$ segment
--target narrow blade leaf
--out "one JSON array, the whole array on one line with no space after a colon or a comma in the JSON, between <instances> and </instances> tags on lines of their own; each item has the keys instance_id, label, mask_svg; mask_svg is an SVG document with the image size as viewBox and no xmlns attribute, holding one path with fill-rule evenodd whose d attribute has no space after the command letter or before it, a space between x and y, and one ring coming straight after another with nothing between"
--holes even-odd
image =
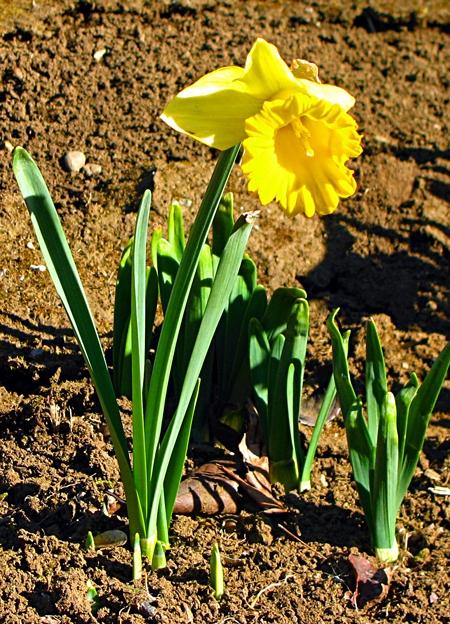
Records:
<instances>
[{"instance_id":1,"label":"narrow blade leaf","mask_svg":"<svg viewBox=\"0 0 450 624\"><path fill-rule=\"evenodd\" d=\"M386 371L384 358L376 327L372 319L367 322L366 331L366 396L369 434L371 438L373 445L376 445L377 441L381 407L384 403L384 399L387 391Z\"/></svg>"},{"instance_id":2,"label":"narrow blade leaf","mask_svg":"<svg viewBox=\"0 0 450 624\"><path fill-rule=\"evenodd\" d=\"M145 530L141 505L136 492L128 454L127 444L115 396L115 392L98 335L78 273L58 216L43 177L30 155L23 148L16 148L14 155L13 169L21 191L27 205L46 264L57 291L63 303L73 328L93 381L109 428L126 493L132 534L139 531L143 535Z\"/></svg>"},{"instance_id":3,"label":"narrow blade leaf","mask_svg":"<svg viewBox=\"0 0 450 624\"><path fill-rule=\"evenodd\" d=\"M381 406L379 427L375 459L373 483L371 495L371 507L373 515L373 534L374 546L378 549L391 549L395 541L395 525L396 517L399 507L397 501L398 451L397 417L395 399L391 392L387 392Z\"/></svg>"}]
</instances>

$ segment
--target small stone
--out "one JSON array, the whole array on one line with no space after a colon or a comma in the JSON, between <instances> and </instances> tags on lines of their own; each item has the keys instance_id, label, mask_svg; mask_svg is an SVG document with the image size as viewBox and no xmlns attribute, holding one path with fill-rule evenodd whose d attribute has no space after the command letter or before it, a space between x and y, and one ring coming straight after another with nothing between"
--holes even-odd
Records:
<instances>
[{"instance_id":1,"label":"small stone","mask_svg":"<svg viewBox=\"0 0 450 624\"><path fill-rule=\"evenodd\" d=\"M45 272L46 270L46 266L44 265L30 265L30 269L40 272Z\"/></svg>"},{"instance_id":2,"label":"small stone","mask_svg":"<svg viewBox=\"0 0 450 624\"><path fill-rule=\"evenodd\" d=\"M440 481L441 479L441 477L437 472L430 468L429 468L424 471L424 474L427 478L431 480Z\"/></svg>"},{"instance_id":3,"label":"small stone","mask_svg":"<svg viewBox=\"0 0 450 624\"><path fill-rule=\"evenodd\" d=\"M95 548L112 548L125 545L127 541L127 535L123 532L119 530L110 530L102 533L94 537Z\"/></svg>"},{"instance_id":4,"label":"small stone","mask_svg":"<svg viewBox=\"0 0 450 624\"><path fill-rule=\"evenodd\" d=\"M14 146L7 140L2 143L2 148L11 153L14 151Z\"/></svg>"},{"instance_id":5,"label":"small stone","mask_svg":"<svg viewBox=\"0 0 450 624\"><path fill-rule=\"evenodd\" d=\"M70 151L64 155L62 160L64 168L69 171L75 172L79 172L85 164L86 160L84 153L77 151Z\"/></svg>"},{"instance_id":6,"label":"small stone","mask_svg":"<svg viewBox=\"0 0 450 624\"><path fill-rule=\"evenodd\" d=\"M12 72L14 77L20 80L22 80L24 76L22 70L19 68L21 67L15 67Z\"/></svg>"},{"instance_id":7,"label":"small stone","mask_svg":"<svg viewBox=\"0 0 450 624\"><path fill-rule=\"evenodd\" d=\"M101 174L102 170L102 169L101 165L93 163L88 163L83 166L83 172L89 177Z\"/></svg>"},{"instance_id":8,"label":"small stone","mask_svg":"<svg viewBox=\"0 0 450 624\"><path fill-rule=\"evenodd\" d=\"M426 303L428 304L426 304L429 309L433 311L436 311L438 307L437 303L434 301L431 300Z\"/></svg>"},{"instance_id":9,"label":"small stone","mask_svg":"<svg viewBox=\"0 0 450 624\"><path fill-rule=\"evenodd\" d=\"M106 49L104 48L101 49L96 51L93 55L94 60L98 62L99 61L101 60L106 53Z\"/></svg>"}]
</instances>

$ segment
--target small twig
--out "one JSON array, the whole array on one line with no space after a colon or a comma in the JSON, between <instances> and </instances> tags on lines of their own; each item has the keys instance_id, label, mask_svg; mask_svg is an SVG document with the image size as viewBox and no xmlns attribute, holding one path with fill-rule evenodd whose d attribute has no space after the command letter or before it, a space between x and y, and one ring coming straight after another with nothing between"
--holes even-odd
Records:
<instances>
[{"instance_id":1,"label":"small twig","mask_svg":"<svg viewBox=\"0 0 450 624\"><path fill-rule=\"evenodd\" d=\"M256 603L262 594L274 588L282 585L286 583L289 578L295 578L295 576L293 575L287 575L283 581L281 582L273 583L260 590L256 596L253 600L249 605L250 609L254 609Z\"/></svg>"},{"instance_id":2,"label":"small twig","mask_svg":"<svg viewBox=\"0 0 450 624\"><path fill-rule=\"evenodd\" d=\"M297 536L288 530L285 526L280 523L278 523L279 528L283 530L296 541L297 541L302 544L302 545L324 561L328 559L328 557L326 557L319 552L308 544L302 540Z\"/></svg>"}]
</instances>

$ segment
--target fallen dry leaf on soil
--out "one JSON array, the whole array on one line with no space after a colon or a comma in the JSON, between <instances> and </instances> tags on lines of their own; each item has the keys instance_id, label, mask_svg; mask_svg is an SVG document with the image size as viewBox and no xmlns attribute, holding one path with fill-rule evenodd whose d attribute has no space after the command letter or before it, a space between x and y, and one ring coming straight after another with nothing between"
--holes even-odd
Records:
<instances>
[{"instance_id":1,"label":"fallen dry leaf on soil","mask_svg":"<svg viewBox=\"0 0 450 624\"><path fill-rule=\"evenodd\" d=\"M285 508L278 500L273 497L268 472L268 458L264 456L260 457L248 449L245 435L238 447L243 459L235 456L220 460L213 461L200 467L181 482L174 509L174 513L182 514L199 513L210 515L218 513L236 513L242 496L239 490L239 486L267 513L285 513Z\"/></svg>"},{"instance_id":2,"label":"fallen dry leaf on soil","mask_svg":"<svg viewBox=\"0 0 450 624\"><path fill-rule=\"evenodd\" d=\"M351 602L355 609L362 609L369 601L380 601L386 598L394 572L396 568L375 568L368 560L363 557L351 554L349 560L353 568L356 579L356 588L355 593L347 592L346 596Z\"/></svg>"},{"instance_id":3,"label":"fallen dry leaf on soil","mask_svg":"<svg viewBox=\"0 0 450 624\"><path fill-rule=\"evenodd\" d=\"M234 474L234 470L243 469L243 461L227 458L226 460L217 460L204 465L194 471L185 479L181 482L174 508L174 514L203 513L209 515L220 513L236 513L240 496L238 492L238 484L234 479L230 479L230 474Z\"/></svg>"}]
</instances>

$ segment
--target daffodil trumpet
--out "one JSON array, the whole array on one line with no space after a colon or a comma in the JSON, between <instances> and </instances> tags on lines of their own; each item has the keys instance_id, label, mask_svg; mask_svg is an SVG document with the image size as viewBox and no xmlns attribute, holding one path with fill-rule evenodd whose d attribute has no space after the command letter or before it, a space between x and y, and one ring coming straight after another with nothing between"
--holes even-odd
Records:
<instances>
[{"instance_id":1,"label":"daffodil trumpet","mask_svg":"<svg viewBox=\"0 0 450 624\"><path fill-rule=\"evenodd\" d=\"M351 196L356 191L356 183L351 170L346 167L346 161L361 154L360 136L357 132L357 124L348 112L355 102L354 98L342 88L321 83L318 77L318 69L314 64L296 59L289 68L281 58L275 46L259 38L251 49L244 67L226 67L207 74L175 96L166 107L161 117L171 127L200 141L208 146L223 150L241 142L244 149L242 168L249 181L249 190L257 192L263 206L276 200L291 218L300 212L310 217L316 212L323 215L333 212L341 199Z\"/></svg>"},{"instance_id":2,"label":"daffodil trumpet","mask_svg":"<svg viewBox=\"0 0 450 624\"><path fill-rule=\"evenodd\" d=\"M345 425L351 465L359 496L371 537L375 553L381 562L392 562L398 558L399 552L395 534L396 517L411 481L419 459L431 414L450 365L450 342L441 353L421 385L413 372L409 382L395 397L387 388L385 363L374 321L368 320L366 334L366 419L364 415L362 400L356 396L350 378L344 342L335 322L336 310L327 321L327 327L331 338L333 350L333 372Z\"/></svg>"}]
</instances>

